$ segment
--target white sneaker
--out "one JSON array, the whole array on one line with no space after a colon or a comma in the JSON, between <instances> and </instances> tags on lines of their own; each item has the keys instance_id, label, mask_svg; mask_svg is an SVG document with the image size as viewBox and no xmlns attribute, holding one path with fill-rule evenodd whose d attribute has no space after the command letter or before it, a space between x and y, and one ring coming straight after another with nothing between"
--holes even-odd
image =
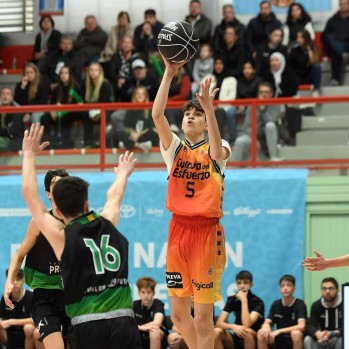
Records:
<instances>
[{"instance_id":1,"label":"white sneaker","mask_svg":"<svg viewBox=\"0 0 349 349\"><path fill-rule=\"evenodd\" d=\"M278 162L286 160L283 158L275 157L271 157L270 160L274 162Z\"/></svg>"},{"instance_id":2,"label":"white sneaker","mask_svg":"<svg viewBox=\"0 0 349 349\"><path fill-rule=\"evenodd\" d=\"M335 79L332 78L330 82L330 85L333 86L338 86L339 85L339 81Z\"/></svg>"},{"instance_id":3,"label":"white sneaker","mask_svg":"<svg viewBox=\"0 0 349 349\"><path fill-rule=\"evenodd\" d=\"M119 141L118 146L118 148L123 149L125 149L126 148L123 141Z\"/></svg>"},{"instance_id":4,"label":"white sneaker","mask_svg":"<svg viewBox=\"0 0 349 349\"><path fill-rule=\"evenodd\" d=\"M137 145L146 153L148 153L150 148L152 147L152 142L150 141L145 141L147 142L142 142Z\"/></svg>"},{"instance_id":5,"label":"white sneaker","mask_svg":"<svg viewBox=\"0 0 349 349\"><path fill-rule=\"evenodd\" d=\"M315 90L312 92L312 96L315 97L320 97L320 91L319 90Z\"/></svg>"}]
</instances>

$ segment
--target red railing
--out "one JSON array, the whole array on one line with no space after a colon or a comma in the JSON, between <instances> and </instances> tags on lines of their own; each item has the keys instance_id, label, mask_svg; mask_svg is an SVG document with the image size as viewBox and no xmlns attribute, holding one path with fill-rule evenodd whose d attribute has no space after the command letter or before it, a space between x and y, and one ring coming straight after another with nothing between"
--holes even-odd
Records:
<instances>
[{"instance_id":1,"label":"red railing","mask_svg":"<svg viewBox=\"0 0 349 349\"><path fill-rule=\"evenodd\" d=\"M249 161L237 162L228 162L228 166L239 166L256 168L265 166L278 167L304 167L312 169L332 169L349 168L349 159L326 159L286 160L281 162L261 161L257 161L257 136L256 123L257 107L261 105L282 105L316 103L342 103L349 102L349 96L323 96L321 97L278 98L266 99L244 99L228 101L223 102L225 104L250 106L252 110L252 123L251 136L252 140L251 149L251 158ZM110 149L106 149L106 111L124 110L131 109L135 110L152 108L152 103L106 103L102 104L96 103L88 104L45 105L9 107L0 106L0 113L21 113L43 111L47 112L52 111L88 111L93 109L97 109L101 110L100 126L100 150L86 150L84 153L96 154L98 151L100 155L99 164L86 164L66 165L70 168L97 168L102 171L115 165L110 164L106 164L106 154L112 152ZM78 154L82 150L54 150L54 152L50 151L43 151L43 154L55 154L59 155ZM182 108L184 101L168 102L167 108ZM0 166L0 171L11 171L20 170L21 166ZM159 164L146 163L141 165L141 167L159 167ZM45 170L48 166L42 165L37 167ZM220 105L223 101L215 101L215 105ZM21 155L19 151L17 155Z\"/></svg>"}]
</instances>

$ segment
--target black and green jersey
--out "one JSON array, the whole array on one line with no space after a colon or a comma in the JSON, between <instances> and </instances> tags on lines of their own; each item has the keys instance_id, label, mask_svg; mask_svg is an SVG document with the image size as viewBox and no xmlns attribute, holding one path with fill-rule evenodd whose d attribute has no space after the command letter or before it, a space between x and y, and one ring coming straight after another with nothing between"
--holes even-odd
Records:
<instances>
[{"instance_id":1,"label":"black and green jersey","mask_svg":"<svg viewBox=\"0 0 349 349\"><path fill-rule=\"evenodd\" d=\"M113 225L110 221L98 215L92 211L74 220L65 227L65 244L60 263L65 291L65 306L67 315L72 319L72 325L88 321L125 316L133 316L131 291L128 281L128 241Z\"/></svg>"},{"instance_id":2,"label":"black and green jersey","mask_svg":"<svg viewBox=\"0 0 349 349\"><path fill-rule=\"evenodd\" d=\"M43 234L40 231L36 242L26 256L25 269L25 283L32 289L42 288L45 289L58 289L62 291L63 287L59 262L50 244Z\"/></svg>"}]
</instances>

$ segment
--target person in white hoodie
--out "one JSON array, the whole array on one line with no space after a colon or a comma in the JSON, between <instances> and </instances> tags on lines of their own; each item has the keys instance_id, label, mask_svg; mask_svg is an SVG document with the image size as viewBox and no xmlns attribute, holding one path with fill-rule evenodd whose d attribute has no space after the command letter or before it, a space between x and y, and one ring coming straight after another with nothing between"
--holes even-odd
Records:
<instances>
[{"instance_id":1,"label":"person in white hoodie","mask_svg":"<svg viewBox=\"0 0 349 349\"><path fill-rule=\"evenodd\" d=\"M304 340L304 349L320 349L324 348L329 349L342 349L342 333L343 329L342 318L342 297L338 290L338 283L336 279L332 277L322 279L321 286L322 297L312 304L311 309L310 316L308 320L307 335Z\"/></svg>"}]
</instances>

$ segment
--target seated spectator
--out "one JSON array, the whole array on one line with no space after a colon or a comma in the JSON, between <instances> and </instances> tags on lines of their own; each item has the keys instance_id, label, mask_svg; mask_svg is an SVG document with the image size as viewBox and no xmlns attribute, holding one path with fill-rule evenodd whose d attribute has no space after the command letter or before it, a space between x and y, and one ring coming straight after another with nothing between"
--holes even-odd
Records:
<instances>
[{"instance_id":1,"label":"seated spectator","mask_svg":"<svg viewBox=\"0 0 349 349\"><path fill-rule=\"evenodd\" d=\"M141 148L144 152L148 152L151 147L159 145L159 138L155 130L155 127L151 115L151 111L148 109L142 109L140 110L126 110L124 121L124 130L116 129L114 130L114 143L120 148L132 149L136 147ZM149 97L146 87L140 86L134 89L132 96L132 102L137 103L142 103L149 102Z\"/></svg>"},{"instance_id":2,"label":"seated spectator","mask_svg":"<svg viewBox=\"0 0 349 349\"><path fill-rule=\"evenodd\" d=\"M35 326L30 314L32 299L32 292L23 288L24 282L24 274L22 270L20 270L15 279L13 285L14 286L10 298L14 305L13 309L9 308L5 303L4 297L2 297L0 307L0 344L6 345L6 349L14 349L23 348L28 349L34 347L33 333L35 329Z\"/></svg>"},{"instance_id":3,"label":"seated spectator","mask_svg":"<svg viewBox=\"0 0 349 349\"><path fill-rule=\"evenodd\" d=\"M212 91L216 88L219 88L219 92L215 96L215 100L223 101L232 100L236 99L236 94L237 82L236 78L228 75L225 68L225 59L219 56L215 57L214 64L214 69L213 74L208 75L203 79L211 78L211 82L210 91ZM227 125L229 137L228 138L229 142L231 145L234 143L236 136L236 107L231 105L225 104L220 104L215 111L220 132L223 136L225 133L224 129Z\"/></svg>"},{"instance_id":4,"label":"seated spectator","mask_svg":"<svg viewBox=\"0 0 349 349\"><path fill-rule=\"evenodd\" d=\"M50 83L50 87L52 91L57 85L59 80L59 72L63 66L69 66L71 70L74 79L81 84L82 80L83 60L79 57L77 53L73 48L73 41L70 37L66 36L62 36L60 42L59 51L54 55L46 59L45 70L41 70L41 73L47 77Z\"/></svg>"},{"instance_id":5,"label":"seated spectator","mask_svg":"<svg viewBox=\"0 0 349 349\"><path fill-rule=\"evenodd\" d=\"M116 100L119 100L120 95L123 87L127 79L131 76L132 72L131 64L135 59L139 57L139 54L134 52L133 41L131 36L125 36L122 40L121 46L115 55L113 55L109 64L109 72L106 72L106 76L111 83L113 87Z\"/></svg>"},{"instance_id":6,"label":"seated spectator","mask_svg":"<svg viewBox=\"0 0 349 349\"><path fill-rule=\"evenodd\" d=\"M271 306L269 315L265 320L261 328L258 332L258 349L267 349L271 346L276 349L299 349L303 348L303 339L306 326L307 314L306 306L303 300L297 299L293 296L296 288L294 276L285 274L281 277L279 283L282 299L276 300ZM273 328L275 324L276 329Z\"/></svg>"},{"instance_id":7,"label":"seated spectator","mask_svg":"<svg viewBox=\"0 0 349 349\"><path fill-rule=\"evenodd\" d=\"M321 38L325 45L326 52L329 57L331 57L331 71L332 75L331 80L331 85L335 86L339 85L341 79L342 63L347 64L349 59L349 0L339 0L339 11L331 17L327 22Z\"/></svg>"},{"instance_id":8,"label":"seated spectator","mask_svg":"<svg viewBox=\"0 0 349 349\"><path fill-rule=\"evenodd\" d=\"M49 89L48 85L41 77L41 75L37 67L34 63L28 62L24 64L23 72L23 76L20 82L16 84L15 90L14 99L18 104L23 105L43 105L48 103ZM29 113L25 113L24 118L25 123L30 121L34 123L39 123L40 119L44 112L35 112L30 115Z\"/></svg>"},{"instance_id":9,"label":"seated spectator","mask_svg":"<svg viewBox=\"0 0 349 349\"><path fill-rule=\"evenodd\" d=\"M283 160L277 157L278 131L277 123L280 117L280 105L274 105L270 106L257 106L257 138L261 145L262 150L270 157L271 161L278 161ZM244 119L240 130L241 134L237 137L232 154L232 161L243 161L245 153L250 150L252 141L251 135L252 111L249 106L244 113ZM273 94L273 88L269 83L265 82L259 85L258 92L258 98L263 99L272 98Z\"/></svg>"},{"instance_id":10,"label":"seated spectator","mask_svg":"<svg viewBox=\"0 0 349 349\"><path fill-rule=\"evenodd\" d=\"M240 349L244 348L252 349L256 349L256 334L263 322L264 314L264 302L251 291L253 284L253 276L248 270L242 270L236 276L236 284L238 291L235 295L229 296L222 312L219 316L216 322L216 326L214 330L215 340L215 349ZM235 321L233 325L227 322L230 312L233 312L235 316Z\"/></svg>"},{"instance_id":11,"label":"seated spectator","mask_svg":"<svg viewBox=\"0 0 349 349\"><path fill-rule=\"evenodd\" d=\"M315 31L312 22L311 16L306 11L301 3L297 2L298 3L292 3L289 7L285 25L283 28L284 35L283 39L283 43L286 47L292 48L292 46L296 45L297 33L303 29L308 31L311 40L315 40Z\"/></svg>"},{"instance_id":12,"label":"seated spectator","mask_svg":"<svg viewBox=\"0 0 349 349\"><path fill-rule=\"evenodd\" d=\"M212 47L208 44L202 44L199 49L199 57L194 60L193 70L192 73L193 81L191 87L193 97L197 91L198 93L200 83L206 75L213 73L214 60L212 56Z\"/></svg>"},{"instance_id":13,"label":"seated spectator","mask_svg":"<svg viewBox=\"0 0 349 349\"><path fill-rule=\"evenodd\" d=\"M236 99L256 98L258 94L258 88L263 79L256 75L256 69L251 61L246 61L243 66L242 72L242 76L238 79L237 84L237 92Z\"/></svg>"},{"instance_id":14,"label":"seated spectator","mask_svg":"<svg viewBox=\"0 0 349 349\"><path fill-rule=\"evenodd\" d=\"M268 36L268 42L261 45L258 47L255 60L256 67L256 71L257 75L261 76L263 80L267 78L270 70L270 57L272 53L277 52L281 52L286 58L288 54L287 47L282 44L282 40L283 34L282 30L279 28L275 28L271 30Z\"/></svg>"},{"instance_id":15,"label":"seated spectator","mask_svg":"<svg viewBox=\"0 0 349 349\"><path fill-rule=\"evenodd\" d=\"M92 62L98 60L107 40L107 35L97 23L96 17L92 15L85 16L85 27L79 33L74 43L74 49L76 50L83 60L84 66L88 66Z\"/></svg>"},{"instance_id":16,"label":"seated spectator","mask_svg":"<svg viewBox=\"0 0 349 349\"><path fill-rule=\"evenodd\" d=\"M191 84L190 79L188 75L183 67L178 69L176 74L172 80L171 83L168 96L168 101L185 101L191 99ZM179 134L179 126L182 123L183 113L182 109L166 109L165 114L169 122L172 131Z\"/></svg>"},{"instance_id":17,"label":"seated spectator","mask_svg":"<svg viewBox=\"0 0 349 349\"><path fill-rule=\"evenodd\" d=\"M165 24L157 20L156 13L155 9L147 9L144 13L144 22L136 27L134 33L134 44L135 50L141 54L143 58L147 63L151 52L157 51L157 37L161 30L164 25Z\"/></svg>"},{"instance_id":18,"label":"seated spectator","mask_svg":"<svg viewBox=\"0 0 349 349\"><path fill-rule=\"evenodd\" d=\"M238 43L238 37L235 28L231 26L226 26L224 33L224 43L221 48L216 54L217 56L224 57L225 62L226 66L226 72L227 76L232 76L236 78L240 77L242 73L242 69L245 58L245 51L243 46Z\"/></svg>"},{"instance_id":19,"label":"seated spectator","mask_svg":"<svg viewBox=\"0 0 349 349\"><path fill-rule=\"evenodd\" d=\"M142 347L145 349L167 349L167 335L168 333L165 322L165 317L164 304L159 299L155 298L155 291L156 281L150 277L143 277L137 280L137 286L140 299L133 302L133 310L135 314L135 317L142 340Z\"/></svg>"},{"instance_id":20,"label":"seated spectator","mask_svg":"<svg viewBox=\"0 0 349 349\"><path fill-rule=\"evenodd\" d=\"M146 63L141 59L135 59L132 63L131 67L132 69L132 73L127 79L121 90L120 97L120 101L127 102L131 101L131 98L134 88L138 86L145 86L148 91L150 101L154 101L157 90L159 86L159 82L157 77L153 71L147 67Z\"/></svg>"},{"instance_id":21,"label":"seated spectator","mask_svg":"<svg viewBox=\"0 0 349 349\"><path fill-rule=\"evenodd\" d=\"M334 349L341 349L342 347L343 326L342 307L342 297L338 289L338 283L336 279L332 277L327 277L322 280L321 285L321 298L312 304L306 332L307 334L304 340L304 349L321 349L325 348Z\"/></svg>"},{"instance_id":22,"label":"seated spectator","mask_svg":"<svg viewBox=\"0 0 349 349\"><path fill-rule=\"evenodd\" d=\"M23 115L19 113L0 113L0 151L16 151L21 150L21 145L25 128L23 120ZM18 104L14 102L11 89L8 87L3 87L1 91L0 98L0 106L17 106Z\"/></svg>"},{"instance_id":23,"label":"seated spectator","mask_svg":"<svg viewBox=\"0 0 349 349\"><path fill-rule=\"evenodd\" d=\"M189 13L184 20L192 24L199 38L200 45L210 43L211 39L211 35L212 25L211 19L206 16L206 15L202 13L201 8L201 0L190 0L189 7ZM189 75L192 77L192 73L193 69L194 59L199 57L199 52L197 51L194 57L185 64L186 69Z\"/></svg>"},{"instance_id":24,"label":"seated spectator","mask_svg":"<svg viewBox=\"0 0 349 349\"><path fill-rule=\"evenodd\" d=\"M258 47L268 42L268 34L275 28L281 28L282 26L281 22L277 19L271 8L271 4L268 0L264 0L260 2L260 13L255 17L251 19L247 26L245 35L247 54L249 59L255 59Z\"/></svg>"},{"instance_id":25,"label":"seated spectator","mask_svg":"<svg viewBox=\"0 0 349 349\"><path fill-rule=\"evenodd\" d=\"M297 77L292 70L290 66L286 64L286 60L284 56L279 52L274 52L270 57L270 71L267 80L271 83L274 88L274 97L293 97L297 95L298 88L299 82ZM284 141L290 143L290 145L294 145L295 141L296 133L300 131L301 129L302 116L301 111L296 105L292 105L288 106L285 106L285 119L290 139Z\"/></svg>"},{"instance_id":26,"label":"seated spectator","mask_svg":"<svg viewBox=\"0 0 349 349\"><path fill-rule=\"evenodd\" d=\"M313 96L320 96L321 77L322 73L320 63L320 51L316 44L311 38L309 32L304 29L297 32L296 41L296 45L291 50L288 58L288 62L292 68L293 72L296 74L300 84L313 84Z\"/></svg>"},{"instance_id":27,"label":"seated spectator","mask_svg":"<svg viewBox=\"0 0 349 349\"><path fill-rule=\"evenodd\" d=\"M133 34L134 30L130 22L130 17L127 11L119 11L117 18L117 24L111 27L111 31L109 35L103 51L101 53L99 61L100 63L104 63L110 61L112 57L117 51L121 49L122 44L123 40L126 36L133 38Z\"/></svg>"},{"instance_id":28,"label":"seated spectator","mask_svg":"<svg viewBox=\"0 0 349 349\"><path fill-rule=\"evenodd\" d=\"M88 66L87 71L85 83L82 89L82 93L85 103L107 103L114 102L114 98L112 88L108 80L104 78L104 74L102 66L98 62L93 62ZM94 136L94 124L99 126L100 114L100 110L93 109L89 111L85 118L83 123L84 131L85 147L94 147L99 146L99 132ZM107 113L107 122L109 118Z\"/></svg>"},{"instance_id":29,"label":"seated spectator","mask_svg":"<svg viewBox=\"0 0 349 349\"><path fill-rule=\"evenodd\" d=\"M224 33L226 26L230 26L234 27L238 37L239 44L244 45L244 35L245 27L235 16L234 8L232 4L223 4L223 18L220 23L215 28L213 38L213 49L216 54L219 51L224 43Z\"/></svg>"},{"instance_id":30,"label":"seated spectator","mask_svg":"<svg viewBox=\"0 0 349 349\"><path fill-rule=\"evenodd\" d=\"M56 112L46 112L41 118L40 123L45 127L43 139L50 141L50 148L74 148L74 142L71 138L71 130L73 123L77 120L83 120L82 113L78 112L62 111ZM60 71L59 76L58 86L53 90L52 95L50 100L50 104L69 104L82 103L83 100L79 86L73 77L70 68L67 66L63 66Z\"/></svg>"},{"instance_id":31,"label":"seated spectator","mask_svg":"<svg viewBox=\"0 0 349 349\"><path fill-rule=\"evenodd\" d=\"M33 56L33 62L36 63L41 72L41 63L43 62L43 58L52 56L56 55L59 50L60 41L61 37L61 33L54 29L54 21L50 15L42 15L39 22L40 32L36 35L35 40Z\"/></svg>"}]
</instances>

